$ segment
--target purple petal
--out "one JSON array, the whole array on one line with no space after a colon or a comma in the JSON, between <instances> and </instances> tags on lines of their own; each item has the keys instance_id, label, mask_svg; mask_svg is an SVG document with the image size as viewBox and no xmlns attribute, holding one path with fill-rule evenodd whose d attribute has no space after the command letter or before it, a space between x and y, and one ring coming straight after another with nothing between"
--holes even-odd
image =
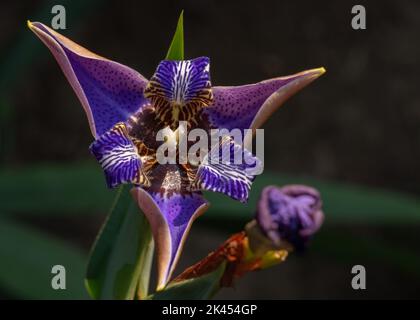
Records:
<instances>
[{"instance_id":1,"label":"purple petal","mask_svg":"<svg viewBox=\"0 0 420 320\"><path fill-rule=\"evenodd\" d=\"M256 174L262 172L262 163L241 145L236 143L231 139L224 139L218 147L212 149L208 155L204 158L203 163L199 166L194 184L194 187L203 190L209 190L223 193L234 199L242 202L246 202L248 198L251 186Z\"/></svg>"},{"instance_id":2,"label":"purple petal","mask_svg":"<svg viewBox=\"0 0 420 320\"><path fill-rule=\"evenodd\" d=\"M208 208L208 204L202 196L198 193L184 194L186 195L176 194L169 196L164 196L158 193L148 192L141 188L132 188L132 194L135 200L148 219L152 229L154 239L157 246L158 290L163 289L170 279L182 250L183 245L193 221L199 216Z\"/></svg>"},{"instance_id":3,"label":"purple petal","mask_svg":"<svg viewBox=\"0 0 420 320\"><path fill-rule=\"evenodd\" d=\"M212 106L203 110L203 112L208 114L209 120L215 128L225 128L230 130L235 128L242 129L250 128L255 129L259 128L276 109L280 107L288 98L313 81L325 72L325 68L319 68L306 71L290 76L271 79L254 84L231 87L213 87L214 102ZM247 141L245 144L248 147Z\"/></svg>"},{"instance_id":4,"label":"purple petal","mask_svg":"<svg viewBox=\"0 0 420 320\"><path fill-rule=\"evenodd\" d=\"M130 115L137 111L147 101L144 97L143 92L148 80L140 74L128 67L99 56L80 46L39 22L28 23L29 27L44 43L50 50L56 59L79 99L87 115L92 134L96 138L112 128L116 123L126 121Z\"/></svg>"},{"instance_id":5,"label":"purple petal","mask_svg":"<svg viewBox=\"0 0 420 320\"><path fill-rule=\"evenodd\" d=\"M104 170L108 187L112 188L116 187L122 183L129 183L139 181L141 164L141 161L136 148L128 136L126 127L123 123L119 123L109 131L102 135L95 141L91 144L90 149Z\"/></svg>"},{"instance_id":6,"label":"purple petal","mask_svg":"<svg viewBox=\"0 0 420 320\"><path fill-rule=\"evenodd\" d=\"M151 99L156 107L159 115L162 119L168 120L173 117L183 120L189 120L191 115L198 108L211 105L213 97L212 95L209 68L210 66L208 57L202 57L191 60L174 61L168 60L161 61L146 88L144 93L146 97ZM179 110L172 110L177 107Z\"/></svg>"}]
</instances>

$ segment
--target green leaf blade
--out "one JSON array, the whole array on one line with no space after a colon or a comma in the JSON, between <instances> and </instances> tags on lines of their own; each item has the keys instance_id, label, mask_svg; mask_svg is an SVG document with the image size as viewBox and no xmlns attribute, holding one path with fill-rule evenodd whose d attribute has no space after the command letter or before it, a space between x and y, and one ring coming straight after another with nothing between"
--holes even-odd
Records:
<instances>
[{"instance_id":1,"label":"green leaf blade","mask_svg":"<svg viewBox=\"0 0 420 320\"><path fill-rule=\"evenodd\" d=\"M178 21L175 33L165 59L168 60L184 60L184 38L183 17L183 12L182 10L178 20Z\"/></svg>"},{"instance_id":2,"label":"green leaf blade","mask_svg":"<svg viewBox=\"0 0 420 320\"><path fill-rule=\"evenodd\" d=\"M153 242L150 227L145 217L139 210L131 197L129 192L130 186L126 185L120 188L113 206L108 217L103 226L96 240L90 257L85 280L86 287L92 298L99 299L124 299L131 300L135 298L139 285L141 289L140 295L146 296L153 253Z\"/></svg>"},{"instance_id":3,"label":"green leaf blade","mask_svg":"<svg viewBox=\"0 0 420 320\"><path fill-rule=\"evenodd\" d=\"M220 289L220 281L224 273L226 265L225 263L222 263L216 270L200 277L179 282L171 283L163 290L157 292L149 297L149 299L154 300L180 300L193 299L191 300L209 299L213 297L216 292Z\"/></svg>"}]
</instances>

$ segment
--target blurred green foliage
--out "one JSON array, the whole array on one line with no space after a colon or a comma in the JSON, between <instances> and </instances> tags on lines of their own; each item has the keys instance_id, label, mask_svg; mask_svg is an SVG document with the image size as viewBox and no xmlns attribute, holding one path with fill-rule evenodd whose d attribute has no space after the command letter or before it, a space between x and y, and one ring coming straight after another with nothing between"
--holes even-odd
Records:
<instances>
[{"instance_id":1,"label":"blurred green foliage","mask_svg":"<svg viewBox=\"0 0 420 320\"><path fill-rule=\"evenodd\" d=\"M71 245L32 228L0 216L0 287L8 292L13 298L34 299L70 299L74 298L83 299L89 298L83 284L83 280L85 271L86 257L81 251ZM53 265L62 265L66 267L66 290L53 290L51 286L51 281L52 277L51 270Z\"/></svg>"},{"instance_id":2,"label":"blurred green foliage","mask_svg":"<svg viewBox=\"0 0 420 320\"><path fill-rule=\"evenodd\" d=\"M0 204L0 213L5 214L19 213L36 214L58 214L63 215L86 214L95 214L106 212L111 205L116 191L107 189L101 168L92 162L69 165L52 165L36 166L19 170L11 169L0 170L0 193L2 197ZM266 172L255 180L247 204L239 204L235 201L220 194L207 192L205 197L212 203L209 212L205 214L205 219L220 219L228 214L230 218L244 222L252 218L260 191L266 186L272 184L278 185L302 183L316 187L322 193L325 210L328 214L327 223L346 223L399 224L416 223L420 222L420 200L416 197L400 193L338 183L326 182L311 178Z\"/></svg>"}]
</instances>

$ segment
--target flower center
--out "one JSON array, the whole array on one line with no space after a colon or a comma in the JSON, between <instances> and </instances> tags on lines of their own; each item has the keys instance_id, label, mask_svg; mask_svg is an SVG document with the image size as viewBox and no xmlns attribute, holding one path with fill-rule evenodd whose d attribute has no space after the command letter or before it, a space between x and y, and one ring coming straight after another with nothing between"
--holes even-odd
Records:
<instances>
[{"instance_id":1,"label":"flower center","mask_svg":"<svg viewBox=\"0 0 420 320\"><path fill-rule=\"evenodd\" d=\"M170 195L175 192L185 192L195 179L198 163L194 164L190 163L182 164L161 164L156 160L157 149L166 141L159 141L157 138L158 132L168 126L158 115L155 106L151 103L129 118L126 123L128 135L137 149L143 165L142 170L150 183L149 183L151 191ZM203 130L211 130L206 124L209 122L202 120L203 114L197 113L195 122L187 122L190 127L195 128L200 125ZM195 142L187 140L187 149ZM179 134L183 134L178 129L176 138L179 139ZM179 150L177 149L177 160Z\"/></svg>"}]
</instances>

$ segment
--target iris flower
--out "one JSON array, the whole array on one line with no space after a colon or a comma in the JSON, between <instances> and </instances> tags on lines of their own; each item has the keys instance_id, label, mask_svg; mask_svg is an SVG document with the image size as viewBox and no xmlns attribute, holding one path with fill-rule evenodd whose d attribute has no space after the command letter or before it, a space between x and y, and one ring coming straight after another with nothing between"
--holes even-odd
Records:
<instances>
[{"instance_id":1,"label":"iris flower","mask_svg":"<svg viewBox=\"0 0 420 320\"><path fill-rule=\"evenodd\" d=\"M163 288L170 279L192 222L207 209L209 204L202 195L203 190L220 192L242 202L246 202L254 175L250 172L247 164L224 163L216 166L208 163L161 164L156 161L156 150L162 142L156 140L157 131L168 127L174 130L180 121L186 121L189 129L199 128L208 131L219 128L244 130L259 128L264 122L285 100L325 72L323 68L309 70L291 76L275 78L254 84L231 87L220 86L212 87L210 79L210 63L207 57L178 61L163 60L158 66L155 73L149 80L133 69L95 54L82 47L39 22L28 22L29 27L51 51L71 85L85 110L94 140L90 149L103 168L108 186L113 188L123 183L133 184L132 194L149 221L157 247L158 288ZM220 145L220 149L229 148L235 153L242 152L244 156L253 157L247 149L239 148L233 140L225 140Z\"/></svg>"}]
</instances>

